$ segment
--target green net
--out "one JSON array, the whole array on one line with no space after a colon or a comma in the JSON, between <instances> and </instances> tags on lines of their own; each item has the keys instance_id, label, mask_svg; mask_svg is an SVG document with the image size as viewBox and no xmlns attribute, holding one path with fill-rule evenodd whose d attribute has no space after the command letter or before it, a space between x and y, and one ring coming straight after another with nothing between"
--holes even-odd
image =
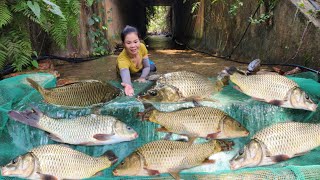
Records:
<instances>
[{"instance_id":1,"label":"green net","mask_svg":"<svg viewBox=\"0 0 320 180\"><path fill-rule=\"evenodd\" d=\"M230 85L224 88L221 92L212 96L217 102L201 102L202 105L218 108L226 112L245 126L250 132L250 137L234 139L235 145L232 151L216 153L209 159L216 159L216 164L200 166L185 170L181 172L181 178L186 179L293 179L320 179L320 164L320 147L302 156L298 157L270 166L255 168L247 168L234 171L230 171L229 161L251 138L259 130L274 123L287 121L316 122L320 121L320 113L319 109L315 112L277 107L266 103L256 101L236 90ZM46 104L40 94L28 85L26 77L34 79L41 85L47 88L55 86L56 80L52 75L43 73L18 76L0 81L0 166L4 165L17 156L25 153L29 150L40 145L57 143L49 138L44 131L20 123L9 119L6 113L10 110L24 110L28 108L30 104L38 106L41 111L51 117L58 118L71 118L92 113L92 108L72 109L66 109ZM166 134L159 132L153 130L159 126L153 123L145 121L141 122L136 116L137 112L140 112L144 110L143 104L132 97L119 97L98 107L98 111L103 115L112 115L131 126L139 133L139 138L133 141L111 145L99 146L70 146L73 148L92 156L99 156L109 149L113 150L120 159L117 164L103 171L103 176L94 178L98 179L102 178L127 179L173 179L170 175L166 174L156 177L114 177L111 173L115 166L136 149L146 143L163 138ZM320 95L320 86L317 75L310 73L302 73L297 75L289 77L300 85L301 88L306 91L315 102L319 105ZM192 107L193 103L185 102L184 103L152 104L158 109L164 111L171 111L186 107ZM134 83L135 91L136 94L143 92L151 86L151 83ZM110 83L115 86L121 88L120 82L112 81ZM184 136L174 135L172 139L178 139ZM198 138L196 142L201 142L205 140Z\"/></svg>"}]
</instances>

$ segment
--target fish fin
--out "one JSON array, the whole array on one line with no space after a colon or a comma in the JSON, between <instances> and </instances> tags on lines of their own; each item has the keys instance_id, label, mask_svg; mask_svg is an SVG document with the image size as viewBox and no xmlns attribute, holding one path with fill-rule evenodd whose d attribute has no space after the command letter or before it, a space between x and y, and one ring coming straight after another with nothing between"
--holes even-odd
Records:
<instances>
[{"instance_id":1,"label":"fish fin","mask_svg":"<svg viewBox=\"0 0 320 180\"><path fill-rule=\"evenodd\" d=\"M204 164L214 164L215 162L215 160L212 160L207 158L201 163Z\"/></svg>"},{"instance_id":2,"label":"fish fin","mask_svg":"<svg viewBox=\"0 0 320 180\"><path fill-rule=\"evenodd\" d=\"M158 170L154 170L146 168L143 168L149 173L147 174L151 176L160 175L160 172Z\"/></svg>"},{"instance_id":3,"label":"fish fin","mask_svg":"<svg viewBox=\"0 0 320 180\"><path fill-rule=\"evenodd\" d=\"M199 99L194 99L192 100L194 107L201 107L202 106L199 101Z\"/></svg>"},{"instance_id":4,"label":"fish fin","mask_svg":"<svg viewBox=\"0 0 320 180\"><path fill-rule=\"evenodd\" d=\"M35 89L42 94L44 93L45 89L36 82L30 78L26 78L26 79L34 89Z\"/></svg>"},{"instance_id":5,"label":"fish fin","mask_svg":"<svg viewBox=\"0 0 320 180\"><path fill-rule=\"evenodd\" d=\"M290 158L288 155L275 155L277 156L272 156L271 159L273 162L279 162L287 160Z\"/></svg>"},{"instance_id":6,"label":"fish fin","mask_svg":"<svg viewBox=\"0 0 320 180\"><path fill-rule=\"evenodd\" d=\"M14 120L22 123L33 127L40 128L38 124L40 117L39 115L34 112L29 110L21 112L12 110L8 112L8 116L12 119Z\"/></svg>"},{"instance_id":7,"label":"fish fin","mask_svg":"<svg viewBox=\"0 0 320 180\"><path fill-rule=\"evenodd\" d=\"M310 152L311 151L305 151L307 152L298 153L293 156L301 156L306 154Z\"/></svg>"},{"instance_id":8,"label":"fish fin","mask_svg":"<svg viewBox=\"0 0 320 180\"><path fill-rule=\"evenodd\" d=\"M168 132L163 139L166 140L170 140L171 136L172 138L172 133L170 132Z\"/></svg>"},{"instance_id":9,"label":"fish fin","mask_svg":"<svg viewBox=\"0 0 320 180\"><path fill-rule=\"evenodd\" d=\"M219 132L208 134L206 138L207 139L217 139L218 135L222 132L221 131L217 131Z\"/></svg>"},{"instance_id":10,"label":"fish fin","mask_svg":"<svg viewBox=\"0 0 320 180\"><path fill-rule=\"evenodd\" d=\"M96 134L92 137L100 141L105 141L110 139L114 134Z\"/></svg>"},{"instance_id":11,"label":"fish fin","mask_svg":"<svg viewBox=\"0 0 320 180\"><path fill-rule=\"evenodd\" d=\"M184 138L181 138L174 141L184 142L188 142L188 140Z\"/></svg>"},{"instance_id":12,"label":"fish fin","mask_svg":"<svg viewBox=\"0 0 320 180\"><path fill-rule=\"evenodd\" d=\"M166 128L162 126L163 127L157 128L156 127L156 131L159 132L169 132Z\"/></svg>"},{"instance_id":13,"label":"fish fin","mask_svg":"<svg viewBox=\"0 0 320 180\"><path fill-rule=\"evenodd\" d=\"M63 144L63 140L56 135L51 133L47 136L49 136L49 138L57 142L62 142Z\"/></svg>"},{"instance_id":14,"label":"fish fin","mask_svg":"<svg viewBox=\"0 0 320 180\"><path fill-rule=\"evenodd\" d=\"M235 85L234 87L233 85L233 88L241 92L243 92L239 86Z\"/></svg>"},{"instance_id":15,"label":"fish fin","mask_svg":"<svg viewBox=\"0 0 320 180\"><path fill-rule=\"evenodd\" d=\"M37 173L39 176L41 180L58 180L59 178L55 176L47 174L45 174Z\"/></svg>"},{"instance_id":16,"label":"fish fin","mask_svg":"<svg viewBox=\"0 0 320 180\"><path fill-rule=\"evenodd\" d=\"M103 176L103 172L101 171L100 171L96 173L91 177L94 177Z\"/></svg>"},{"instance_id":17,"label":"fish fin","mask_svg":"<svg viewBox=\"0 0 320 180\"><path fill-rule=\"evenodd\" d=\"M251 98L257 101L261 101L265 102L267 100L260 98L253 97Z\"/></svg>"},{"instance_id":18,"label":"fish fin","mask_svg":"<svg viewBox=\"0 0 320 180\"><path fill-rule=\"evenodd\" d=\"M179 171L169 171L169 174L176 180L180 180L180 176Z\"/></svg>"},{"instance_id":19,"label":"fish fin","mask_svg":"<svg viewBox=\"0 0 320 180\"><path fill-rule=\"evenodd\" d=\"M279 100L272 100L268 102L268 103L273 105L280 106L284 104L284 102Z\"/></svg>"},{"instance_id":20,"label":"fish fin","mask_svg":"<svg viewBox=\"0 0 320 180\"><path fill-rule=\"evenodd\" d=\"M114 164L118 161L118 157L116 156L112 150L109 150L107 151L102 155L105 156L110 160L112 164Z\"/></svg>"},{"instance_id":21,"label":"fish fin","mask_svg":"<svg viewBox=\"0 0 320 180\"><path fill-rule=\"evenodd\" d=\"M188 137L188 141L190 144L194 144L193 143L195 140L196 139L198 138L195 136L186 136Z\"/></svg>"}]
</instances>

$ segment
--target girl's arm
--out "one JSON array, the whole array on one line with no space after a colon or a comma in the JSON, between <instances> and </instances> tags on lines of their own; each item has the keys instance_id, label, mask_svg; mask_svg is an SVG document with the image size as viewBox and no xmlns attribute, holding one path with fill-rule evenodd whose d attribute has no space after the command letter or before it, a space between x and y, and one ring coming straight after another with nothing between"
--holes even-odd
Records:
<instances>
[{"instance_id":1,"label":"girl's arm","mask_svg":"<svg viewBox=\"0 0 320 180\"><path fill-rule=\"evenodd\" d=\"M142 73L140 77L140 78L144 78L145 79L148 75L150 72L150 64L148 56L147 58L144 58L142 62L143 63L143 67L144 67L142 71Z\"/></svg>"},{"instance_id":2,"label":"girl's arm","mask_svg":"<svg viewBox=\"0 0 320 180\"><path fill-rule=\"evenodd\" d=\"M125 93L128 96L133 96L134 94L134 88L133 90L130 76L130 72L128 68L124 68L120 69L120 74L122 81L121 85L124 87Z\"/></svg>"}]
</instances>

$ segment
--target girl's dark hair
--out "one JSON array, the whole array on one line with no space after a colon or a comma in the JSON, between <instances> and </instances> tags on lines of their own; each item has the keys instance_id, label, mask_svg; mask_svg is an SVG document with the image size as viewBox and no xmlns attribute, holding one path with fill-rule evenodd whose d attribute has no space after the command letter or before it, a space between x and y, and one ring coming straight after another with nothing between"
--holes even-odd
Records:
<instances>
[{"instance_id":1,"label":"girl's dark hair","mask_svg":"<svg viewBox=\"0 0 320 180\"><path fill-rule=\"evenodd\" d=\"M138 36L138 30L134 27L128 25L127 24L123 30L122 29L121 35L121 39L123 43L124 41L124 40L127 34L134 32L137 33Z\"/></svg>"}]
</instances>

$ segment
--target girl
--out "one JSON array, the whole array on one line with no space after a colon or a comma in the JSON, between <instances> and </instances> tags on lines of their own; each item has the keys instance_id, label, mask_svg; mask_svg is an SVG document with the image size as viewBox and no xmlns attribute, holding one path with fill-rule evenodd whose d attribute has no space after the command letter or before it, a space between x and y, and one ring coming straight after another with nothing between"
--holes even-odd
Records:
<instances>
[{"instance_id":1,"label":"girl","mask_svg":"<svg viewBox=\"0 0 320 180\"><path fill-rule=\"evenodd\" d=\"M125 93L128 96L134 96L134 90L132 86L131 79L131 75L141 75L136 81L141 82L146 82L146 78L151 71L153 72L157 70L153 62L149 60L148 56L148 52L145 45L142 42L141 44L138 36L138 32L136 28L127 25L123 30L121 34L121 38L123 43L124 49L119 55L117 59L117 70L121 77L122 81L121 85L124 87Z\"/></svg>"}]
</instances>

